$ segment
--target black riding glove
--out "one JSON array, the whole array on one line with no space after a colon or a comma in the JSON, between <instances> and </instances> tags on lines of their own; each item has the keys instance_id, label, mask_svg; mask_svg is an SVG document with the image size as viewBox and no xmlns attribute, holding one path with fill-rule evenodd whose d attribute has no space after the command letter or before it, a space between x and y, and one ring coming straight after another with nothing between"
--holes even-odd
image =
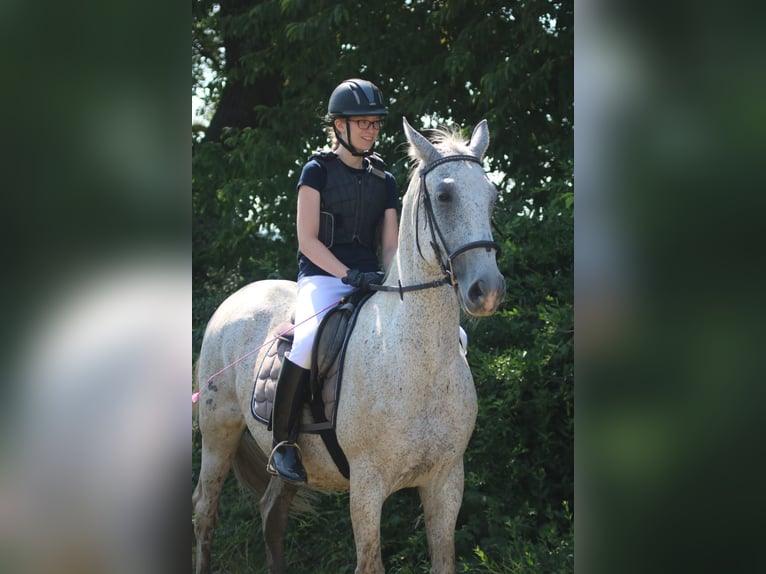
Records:
<instances>
[{"instance_id":1,"label":"black riding glove","mask_svg":"<svg viewBox=\"0 0 766 574\"><path fill-rule=\"evenodd\" d=\"M368 291L371 285L377 285L383 283L383 275L378 272L363 272L357 269L350 269L342 280L343 283L354 287L363 291Z\"/></svg>"}]
</instances>

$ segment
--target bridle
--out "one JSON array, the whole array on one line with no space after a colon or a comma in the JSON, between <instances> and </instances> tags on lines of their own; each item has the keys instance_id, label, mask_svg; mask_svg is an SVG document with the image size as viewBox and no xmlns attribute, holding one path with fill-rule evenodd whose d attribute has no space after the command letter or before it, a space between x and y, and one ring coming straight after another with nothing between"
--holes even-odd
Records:
<instances>
[{"instance_id":1,"label":"bridle","mask_svg":"<svg viewBox=\"0 0 766 574\"><path fill-rule=\"evenodd\" d=\"M465 244L452 251L448 247L435 216L425 176L435 168L442 164L454 161L468 161L482 165L480 159L474 156L461 154L442 157L435 160L420 169L419 173L420 181L420 192L425 210L427 224L431 234L430 244L435 254L440 267L444 275L440 280L403 287L400 282L398 287L379 285L370 285L371 289L378 291L394 291L399 292L401 297L404 292L438 287L442 285L450 284L456 289L458 283L453 270L453 262L456 257L470 250L482 248L487 250L494 249L498 254L502 251L500 247L495 241L485 240L474 241ZM420 245L418 226L416 222L416 243L420 256L424 258Z\"/></svg>"},{"instance_id":2,"label":"bridle","mask_svg":"<svg viewBox=\"0 0 766 574\"><path fill-rule=\"evenodd\" d=\"M469 155L454 155L439 158L422 168L419 174L421 181L421 192L426 213L426 218L431 234L431 245L442 270L453 286L458 286L454 275L453 266L453 260L459 255L473 249L484 248L488 251L493 249L500 254L500 247L495 241L481 240L467 243L450 252L441 230L434 215L433 208L425 177L428 173L438 166L453 161L470 161L482 165L479 158ZM437 241L437 236L446 253L446 264L442 255L442 251ZM416 239L421 257L419 239Z\"/></svg>"}]
</instances>

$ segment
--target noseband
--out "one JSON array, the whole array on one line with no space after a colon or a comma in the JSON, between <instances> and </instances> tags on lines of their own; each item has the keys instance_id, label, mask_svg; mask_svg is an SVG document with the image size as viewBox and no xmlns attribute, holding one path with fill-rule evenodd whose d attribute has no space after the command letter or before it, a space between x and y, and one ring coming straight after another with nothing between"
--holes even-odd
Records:
<instances>
[{"instance_id":1,"label":"noseband","mask_svg":"<svg viewBox=\"0 0 766 574\"><path fill-rule=\"evenodd\" d=\"M438 166L453 161L469 161L481 165L481 160L475 156L467 155L454 155L438 158L421 169L419 175L421 182L421 191L427 220L431 234L431 245L446 279L454 287L458 286L453 269L453 261L459 255L473 249L484 248L488 251L493 248L499 255L500 247L495 241L483 240L466 243L453 251L450 251L435 217L432 204L425 177L428 173ZM447 253L445 261L436 236ZM416 241L420 255L423 256L421 250L416 228Z\"/></svg>"}]
</instances>

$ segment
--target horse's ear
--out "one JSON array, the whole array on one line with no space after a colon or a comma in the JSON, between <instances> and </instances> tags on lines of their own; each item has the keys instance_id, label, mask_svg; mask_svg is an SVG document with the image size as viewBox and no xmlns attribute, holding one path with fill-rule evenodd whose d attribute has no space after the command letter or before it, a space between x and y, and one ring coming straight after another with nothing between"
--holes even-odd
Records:
<instances>
[{"instance_id":1,"label":"horse's ear","mask_svg":"<svg viewBox=\"0 0 766 574\"><path fill-rule=\"evenodd\" d=\"M403 117L403 127L406 138L410 144L409 154L412 158L421 160L424 163L428 163L439 157L438 151L427 139L410 125L405 117Z\"/></svg>"},{"instance_id":2,"label":"horse's ear","mask_svg":"<svg viewBox=\"0 0 766 574\"><path fill-rule=\"evenodd\" d=\"M469 145L469 148L474 155L481 159L488 148L489 142L489 133L486 119L483 119L480 123L476 125L473 131Z\"/></svg>"}]
</instances>

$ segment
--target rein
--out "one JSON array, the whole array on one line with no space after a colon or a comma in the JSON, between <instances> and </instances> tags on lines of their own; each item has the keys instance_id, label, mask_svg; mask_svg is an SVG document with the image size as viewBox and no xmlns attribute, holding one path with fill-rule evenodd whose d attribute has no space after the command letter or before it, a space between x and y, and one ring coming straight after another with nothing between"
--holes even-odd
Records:
<instances>
[{"instance_id":1,"label":"rein","mask_svg":"<svg viewBox=\"0 0 766 574\"><path fill-rule=\"evenodd\" d=\"M481 240L467 243L450 252L442 232L437 223L426 182L426 175L439 165L454 161L468 161L482 165L480 159L471 155L460 154L450 156L440 157L419 170L420 184L420 192L422 196L431 235L430 244L444 275L441 279L430 282L406 286L402 286L400 281L398 286L373 285L369 288L375 291L392 292L398 292L402 300L405 292L434 288L449 284L456 288L458 284L453 271L453 260L459 255L473 249L484 248L488 251L493 248L499 255L501 250L499 244L490 240ZM423 257L418 236L418 228L416 224L416 242L419 254ZM437 236L447 254L445 262L441 249L437 240Z\"/></svg>"},{"instance_id":2,"label":"rein","mask_svg":"<svg viewBox=\"0 0 766 574\"><path fill-rule=\"evenodd\" d=\"M443 285L454 284L450 276L446 274L443 278L429 282L406 286L402 286L401 281L398 282L398 286L375 285L377 284L369 285L369 289L373 291L392 292L398 292L403 301L403 293L408 292L439 287Z\"/></svg>"}]
</instances>

